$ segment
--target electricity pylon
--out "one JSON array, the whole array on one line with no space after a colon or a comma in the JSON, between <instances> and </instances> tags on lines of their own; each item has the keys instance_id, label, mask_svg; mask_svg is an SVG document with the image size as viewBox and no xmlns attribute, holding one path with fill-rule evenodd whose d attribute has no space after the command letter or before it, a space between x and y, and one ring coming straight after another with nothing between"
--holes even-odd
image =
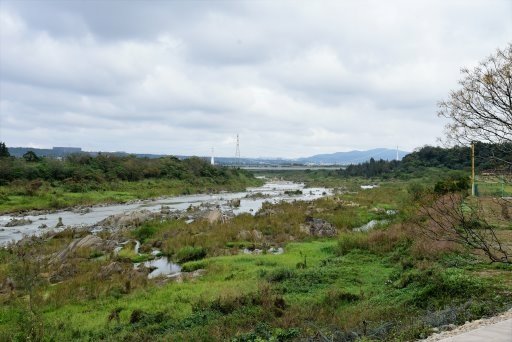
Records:
<instances>
[{"instance_id":1,"label":"electricity pylon","mask_svg":"<svg viewBox=\"0 0 512 342\"><path fill-rule=\"evenodd\" d=\"M236 142L236 150L235 154L236 164L239 168L240 164L240 149L239 136L237 133Z\"/></svg>"}]
</instances>

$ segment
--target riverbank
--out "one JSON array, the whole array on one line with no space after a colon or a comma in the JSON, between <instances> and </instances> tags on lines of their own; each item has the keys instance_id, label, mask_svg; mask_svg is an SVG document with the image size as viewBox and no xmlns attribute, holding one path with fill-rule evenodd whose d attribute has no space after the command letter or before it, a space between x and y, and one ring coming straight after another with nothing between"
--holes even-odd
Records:
<instances>
[{"instance_id":1,"label":"riverbank","mask_svg":"<svg viewBox=\"0 0 512 342\"><path fill-rule=\"evenodd\" d=\"M222 191L242 191L249 186L258 186L264 184L261 180L242 173L223 182L218 182L211 179L199 179L194 181L171 179L154 179L135 181L117 181L102 185L102 189L79 192L72 191L58 183L44 183L35 191L29 194L27 192L28 183L16 183L0 187L0 215L11 214L20 215L29 214L33 211L43 211L70 210L80 207L87 207L101 204L128 203L139 200L152 199L164 196L174 196L187 194L208 193L218 193Z\"/></svg>"}]
</instances>

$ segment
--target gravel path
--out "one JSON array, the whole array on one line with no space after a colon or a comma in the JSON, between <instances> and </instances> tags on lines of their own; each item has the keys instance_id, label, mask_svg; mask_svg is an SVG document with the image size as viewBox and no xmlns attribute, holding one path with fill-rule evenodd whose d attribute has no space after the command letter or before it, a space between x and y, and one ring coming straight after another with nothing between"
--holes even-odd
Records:
<instances>
[{"instance_id":1,"label":"gravel path","mask_svg":"<svg viewBox=\"0 0 512 342\"><path fill-rule=\"evenodd\" d=\"M420 341L424 342L432 342L436 341L449 342L473 342L482 341L505 342L512 342L512 309L500 315L486 319L482 319L469 322L452 330L434 334L426 339Z\"/></svg>"}]
</instances>

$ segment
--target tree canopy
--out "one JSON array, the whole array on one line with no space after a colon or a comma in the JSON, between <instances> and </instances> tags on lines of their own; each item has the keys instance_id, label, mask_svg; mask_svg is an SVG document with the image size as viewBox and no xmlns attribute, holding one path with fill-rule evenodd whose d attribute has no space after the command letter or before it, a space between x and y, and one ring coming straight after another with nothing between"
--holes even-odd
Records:
<instances>
[{"instance_id":1,"label":"tree canopy","mask_svg":"<svg viewBox=\"0 0 512 342\"><path fill-rule=\"evenodd\" d=\"M4 142L0 142L0 158L7 157L11 156L6 145Z\"/></svg>"}]
</instances>

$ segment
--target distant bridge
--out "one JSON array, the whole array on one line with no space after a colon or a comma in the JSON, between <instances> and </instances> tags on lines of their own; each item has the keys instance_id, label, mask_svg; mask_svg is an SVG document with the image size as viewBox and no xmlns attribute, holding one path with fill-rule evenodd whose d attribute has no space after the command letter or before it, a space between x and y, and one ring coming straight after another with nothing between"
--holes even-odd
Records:
<instances>
[{"instance_id":1,"label":"distant bridge","mask_svg":"<svg viewBox=\"0 0 512 342\"><path fill-rule=\"evenodd\" d=\"M317 170L334 170L345 169L347 166L339 165L310 165L312 166L304 165L299 165L295 166L291 165L243 165L239 167L244 170L253 171L294 171Z\"/></svg>"}]
</instances>

